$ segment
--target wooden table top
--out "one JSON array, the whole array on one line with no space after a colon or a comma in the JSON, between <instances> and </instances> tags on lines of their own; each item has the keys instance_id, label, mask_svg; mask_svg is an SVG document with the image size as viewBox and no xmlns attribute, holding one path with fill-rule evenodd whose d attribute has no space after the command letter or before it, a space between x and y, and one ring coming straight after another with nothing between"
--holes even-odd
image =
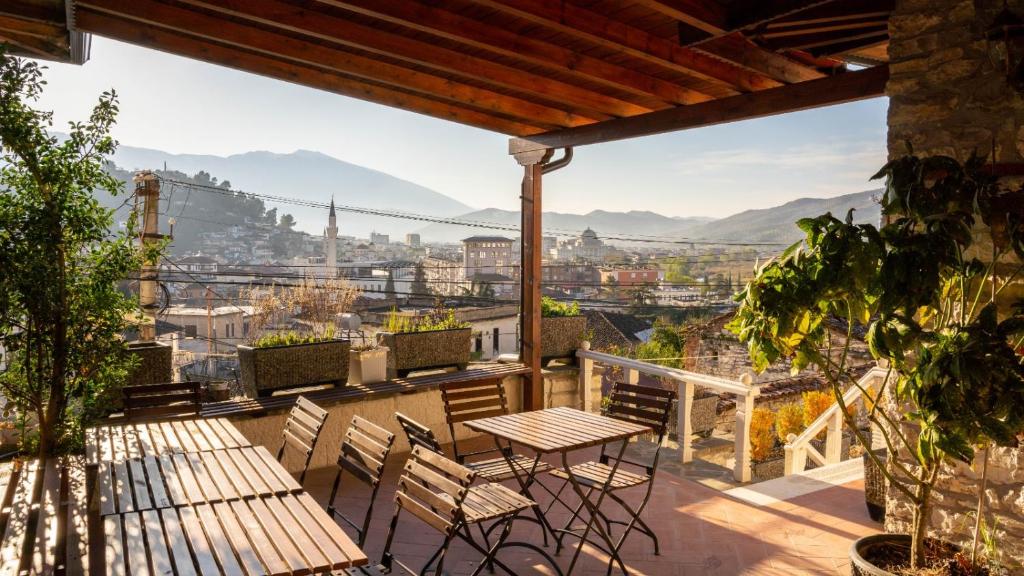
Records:
<instances>
[{"instance_id":1,"label":"wooden table top","mask_svg":"<svg viewBox=\"0 0 1024 576\"><path fill-rule=\"evenodd\" d=\"M86 465L96 466L102 462L113 462L131 459L168 454L202 452L231 448L250 447L251 443L228 421L222 418L170 421L155 423L131 423L92 427L85 431Z\"/></svg>"},{"instance_id":2,"label":"wooden table top","mask_svg":"<svg viewBox=\"0 0 1024 576\"><path fill-rule=\"evenodd\" d=\"M274 575L318 573L364 565L368 562L367 557L316 502L307 494L288 494L252 499L109 515L102 518L106 574L116 575L159 574L199 575L216 574Z\"/></svg>"},{"instance_id":3,"label":"wooden table top","mask_svg":"<svg viewBox=\"0 0 1024 576\"><path fill-rule=\"evenodd\" d=\"M648 427L566 407L560 407L536 411L485 418L464 422L468 428L529 448L539 453L567 452L626 439L652 430Z\"/></svg>"},{"instance_id":4,"label":"wooden table top","mask_svg":"<svg viewBox=\"0 0 1024 576\"><path fill-rule=\"evenodd\" d=\"M215 450L206 452L153 455L114 462L99 463L96 481L99 511L102 516L113 514L287 494L301 492L302 488L292 475L286 472L263 446Z\"/></svg>"}]
</instances>

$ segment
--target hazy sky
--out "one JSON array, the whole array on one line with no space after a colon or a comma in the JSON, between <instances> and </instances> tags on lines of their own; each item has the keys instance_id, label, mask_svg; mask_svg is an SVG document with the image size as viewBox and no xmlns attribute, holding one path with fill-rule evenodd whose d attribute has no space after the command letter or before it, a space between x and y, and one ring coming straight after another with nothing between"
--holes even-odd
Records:
<instances>
[{"instance_id":1,"label":"hazy sky","mask_svg":"<svg viewBox=\"0 0 1024 576\"><path fill-rule=\"evenodd\" d=\"M81 67L51 63L45 75L49 85L39 106L55 110L55 129L64 130L69 120L86 118L99 93L113 87L119 92L121 112L114 136L123 144L181 153L227 155L260 149L285 153L300 149L314 150L424 185L476 207L518 208L520 170L507 153L507 137L461 125L100 38L93 38L92 59ZM578 148L570 166L545 178L545 210L586 214L592 210L651 210L674 216L724 216L747 209L773 206L800 197L824 197L870 189L868 179L884 161L886 99L881 99L635 140Z\"/></svg>"}]
</instances>

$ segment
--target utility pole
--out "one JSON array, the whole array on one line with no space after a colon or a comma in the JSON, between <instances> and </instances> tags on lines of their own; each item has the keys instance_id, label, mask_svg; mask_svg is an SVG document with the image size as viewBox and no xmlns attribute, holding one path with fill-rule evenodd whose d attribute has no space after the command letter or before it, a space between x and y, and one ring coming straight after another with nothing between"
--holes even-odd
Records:
<instances>
[{"instance_id":1,"label":"utility pole","mask_svg":"<svg viewBox=\"0 0 1024 576\"><path fill-rule=\"evenodd\" d=\"M207 329L207 338L208 358L214 351L215 336L214 334L212 318L212 300L213 296L211 287L206 287Z\"/></svg>"},{"instance_id":2,"label":"utility pole","mask_svg":"<svg viewBox=\"0 0 1024 576\"><path fill-rule=\"evenodd\" d=\"M160 193L159 178L151 171L136 172L133 178L136 196L143 198L143 216L141 242L143 248L152 246L161 241L163 237L158 231L158 209ZM140 276L140 305L145 321L140 330L140 341L156 341L156 314L159 306L156 298L159 263L156 259L147 259L142 266Z\"/></svg>"}]
</instances>

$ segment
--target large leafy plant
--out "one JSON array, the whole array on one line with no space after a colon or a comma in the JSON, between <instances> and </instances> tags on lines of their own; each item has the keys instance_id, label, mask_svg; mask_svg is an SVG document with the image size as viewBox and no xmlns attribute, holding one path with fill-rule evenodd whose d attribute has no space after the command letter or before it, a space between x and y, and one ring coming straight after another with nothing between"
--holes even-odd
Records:
<instances>
[{"instance_id":1,"label":"large leafy plant","mask_svg":"<svg viewBox=\"0 0 1024 576\"><path fill-rule=\"evenodd\" d=\"M1018 287L1024 246L1024 193L1003 188L985 169L984 160L976 155L963 164L949 157L918 157L912 154L887 163L874 177L888 181L881 202L885 225L853 224L852 213L843 221L828 214L798 222L807 237L758 269L756 276L737 297L741 305L730 328L747 344L756 369L762 370L777 360L791 357L794 371L813 365L821 369L848 420L853 414L842 401L843 391L858 384L848 369L847 355L855 326L866 327L870 353L890 369L882 388L867 391L867 416L882 432L891 457L889 469L871 453L890 483L913 505L911 566L922 564L932 490L947 458L972 463L976 448L990 443L1015 444L1024 423L1024 371L1018 351L1024 339L1024 311L1010 292ZM845 320L848 330L845 340L833 337L825 325L830 316Z\"/></svg>"},{"instance_id":2,"label":"large leafy plant","mask_svg":"<svg viewBox=\"0 0 1024 576\"><path fill-rule=\"evenodd\" d=\"M113 211L100 206L94 194L101 189L115 195L121 193L121 184L104 170L105 160L117 146L109 134L118 110L114 92L103 93L87 122L71 123L68 138L62 141L49 134L53 114L32 108L44 88L40 68L32 62L7 56L0 50L0 283L0 388L8 406L39 432L26 437L38 440L37 451L43 457L73 447L81 441L81 427L105 390L124 379L131 365L120 337L137 306L137 302L117 289L117 284L139 266L143 256L154 257L155 253L142 254L133 246L134 218L120 232L113 232Z\"/></svg>"}]
</instances>

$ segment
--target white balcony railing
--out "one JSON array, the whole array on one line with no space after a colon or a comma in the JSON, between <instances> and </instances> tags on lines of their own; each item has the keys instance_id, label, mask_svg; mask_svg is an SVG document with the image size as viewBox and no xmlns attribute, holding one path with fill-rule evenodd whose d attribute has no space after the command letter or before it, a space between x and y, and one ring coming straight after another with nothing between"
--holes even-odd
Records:
<instances>
[{"instance_id":1,"label":"white balcony railing","mask_svg":"<svg viewBox=\"0 0 1024 576\"><path fill-rule=\"evenodd\" d=\"M799 435L790 434L785 445L785 475L804 472L808 459L821 466L838 463L843 459L841 453L844 416L839 403L835 403L824 412ZM887 370L876 366L862 376L856 385L847 390L843 396L843 403L848 409L856 406L863 398L863 391L869 388L880 390L879 386L886 378ZM824 430L826 433L823 455L810 442L817 436Z\"/></svg>"},{"instance_id":2,"label":"white balcony railing","mask_svg":"<svg viewBox=\"0 0 1024 576\"><path fill-rule=\"evenodd\" d=\"M677 427L677 432L683 463L691 462L693 458L691 412L695 389L697 385L722 393L734 394L736 402L735 423L735 455L734 478L741 482L748 482L751 476L749 432L751 415L754 408L754 399L759 392L758 386L751 384L752 378L745 374L739 381L696 373L589 350L585 348L577 351L577 356L580 360L579 372L581 396L584 410L589 410L592 405L592 379L595 362L622 369L626 383L637 383L641 373L675 382L678 386L679 405Z\"/></svg>"}]
</instances>

